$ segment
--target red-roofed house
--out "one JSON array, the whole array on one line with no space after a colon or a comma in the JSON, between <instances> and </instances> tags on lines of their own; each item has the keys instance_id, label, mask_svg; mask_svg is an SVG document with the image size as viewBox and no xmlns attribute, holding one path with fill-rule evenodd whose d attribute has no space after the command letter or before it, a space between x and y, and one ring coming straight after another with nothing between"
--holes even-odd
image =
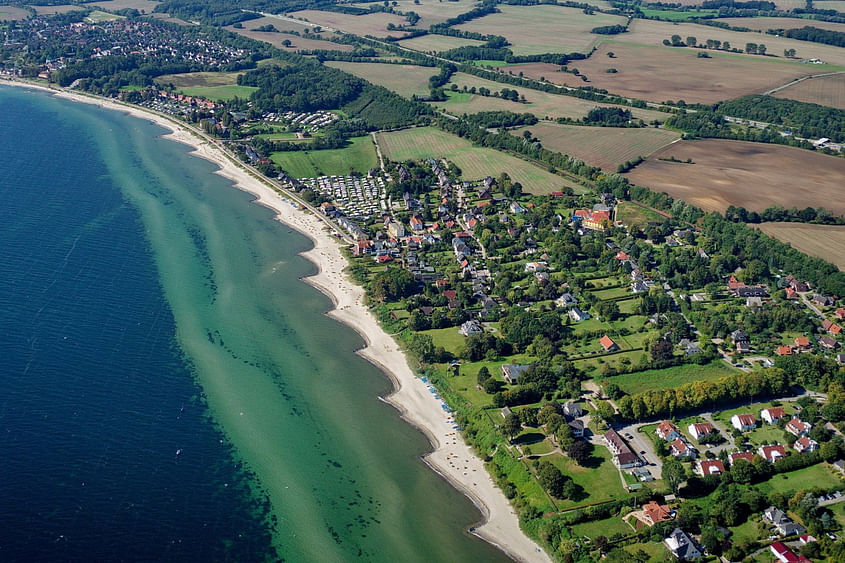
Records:
<instances>
[{"instance_id":1,"label":"red-roofed house","mask_svg":"<svg viewBox=\"0 0 845 563\"><path fill-rule=\"evenodd\" d=\"M625 261L630 259L630 256L626 253L625 252L620 250L617 254L615 258L620 261Z\"/></svg>"},{"instance_id":2,"label":"red-roofed house","mask_svg":"<svg viewBox=\"0 0 845 563\"><path fill-rule=\"evenodd\" d=\"M845 320L845 308L840 307L836 309L834 313L835 315L838 320Z\"/></svg>"},{"instance_id":3,"label":"red-roofed house","mask_svg":"<svg viewBox=\"0 0 845 563\"><path fill-rule=\"evenodd\" d=\"M457 299L457 295L455 290L453 290L447 289L442 292L444 297L445 297L450 300L452 300Z\"/></svg>"},{"instance_id":4,"label":"red-roofed house","mask_svg":"<svg viewBox=\"0 0 845 563\"><path fill-rule=\"evenodd\" d=\"M775 424L780 419L785 417L786 415L784 408L780 407L774 407L761 410L761 419L765 421L768 424Z\"/></svg>"},{"instance_id":5,"label":"red-roofed house","mask_svg":"<svg viewBox=\"0 0 845 563\"><path fill-rule=\"evenodd\" d=\"M661 505L653 500L642 507L646 521L650 523L651 526L661 522L673 520L674 516L674 511L671 511L667 505Z\"/></svg>"},{"instance_id":6,"label":"red-roofed house","mask_svg":"<svg viewBox=\"0 0 845 563\"><path fill-rule=\"evenodd\" d=\"M724 463L720 460L701 460L696 467L696 471L700 476L717 475L722 475L725 471Z\"/></svg>"},{"instance_id":7,"label":"red-roofed house","mask_svg":"<svg viewBox=\"0 0 845 563\"><path fill-rule=\"evenodd\" d=\"M672 441L680 437L681 435L678 429L675 425L668 421L663 421L659 423L655 431L658 436L665 441Z\"/></svg>"},{"instance_id":8,"label":"red-roofed house","mask_svg":"<svg viewBox=\"0 0 845 563\"><path fill-rule=\"evenodd\" d=\"M670 452L674 457L679 458L684 458L695 459L696 453L694 449L686 444L682 439L678 438L671 443L670 448Z\"/></svg>"},{"instance_id":9,"label":"red-roofed house","mask_svg":"<svg viewBox=\"0 0 845 563\"><path fill-rule=\"evenodd\" d=\"M761 446L758 450L759 455L769 462L772 463L777 460L786 456L786 452L784 446L778 444L773 445Z\"/></svg>"},{"instance_id":10,"label":"red-roofed house","mask_svg":"<svg viewBox=\"0 0 845 563\"><path fill-rule=\"evenodd\" d=\"M818 443L806 436L800 438L793 444L793 448L800 453L814 451L818 449Z\"/></svg>"},{"instance_id":11,"label":"red-roofed house","mask_svg":"<svg viewBox=\"0 0 845 563\"><path fill-rule=\"evenodd\" d=\"M794 416L786 425L785 430L797 437L803 436L808 434L812 427L810 423L803 422L798 418Z\"/></svg>"},{"instance_id":12,"label":"red-roofed house","mask_svg":"<svg viewBox=\"0 0 845 563\"><path fill-rule=\"evenodd\" d=\"M701 438L715 431L711 423L704 423L695 423L689 425L688 430L691 436L697 440L701 440Z\"/></svg>"},{"instance_id":13,"label":"red-roofed house","mask_svg":"<svg viewBox=\"0 0 845 563\"><path fill-rule=\"evenodd\" d=\"M785 291L785 298L791 300L799 298L797 293L794 289L790 288L786 288Z\"/></svg>"},{"instance_id":14,"label":"red-roofed house","mask_svg":"<svg viewBox=\"0 0 845 563\"><path fill-rule=\"evenodd\" d=\"M588 229L602 231L606 229L610 222L610 211L595 211L590 213L582 219L583 226Z\"/></svg>"},{"instance_id":15,"label":"red-roofed house","mask_svg":"<svg viewBox=\"0 0 845 563\"><path fill-rule=\"evenodd\" d=\"M810 563L810 560L803 556L797 555L787 546L781 542L775 542L771 544L770 549L771 553L782 563Z\"/></svg>"},{"instance_id":16,"label":"red-roofed house","mask_svg":"<svg viewBox=\"0 0 845 563\"><path fill-rule=\"evenodd\" d=\"M842 329L839 325L828 320L824 320L822 323L822 328L830 334L835 335L840 334Z\"/></svg>"},{"instance_id":17,"label":"red-roofed house","mask_svg":"<svg viewBox=\"0 0 845 563\"><path fill-rule=\"evenodd\" d=\"M727 286L730 291L735 291L738 289L744 288L746 287L745 283L738 281L734 276L730 276Z\"/></svg>"},{"instance_id":18,"label":"red-roofed house","mask_svg":"<svg viewBox=\"0 0 845 563\"><path fill-rule=\"evenodd\" d=\"M736 414L731 417L731 423L733 427L740 431L744 431L753 430L756 426L756 421L755 417L751 414Z\"/></svg>"},{"instance_id":19,"label":"red-roofed house","mask_svg":"<svg viewBox=\"0 0 845 563\"><path fill-rule=\"evenodd\" d=\"M810 351L812 348L808 337L795 337L795 345L798 351Z\"/></svg>"},{"instance_id":20,"label":"red-roofed house","mask_svg":"<svg viewBox=\"0 0 845 563\"><path fill-rule=\"evenodd\" d=\"M607 335L604 335L599 341L602 347L606 351L613 351L618 349L618 345Z\"/></svg>"},{"instance_id":21,"label":"red-roofed house","mask_svg":"<svg viewBox=\"0 0 845 563\"><path fill-rule=\"evenodd\" d=\"M732 466L737 460L742 459L749 463L753 463L754 454L751 452L736 452L729 454L729 461Z\"/></svg>"},{"instance_id":22,"label":"red-roofed house","mask_svg":"<svg viewBox=\"0 0 845 563\"><path fill-rule=\"evenodd\" d=\"M779 356L787 356L792 355L792 348L789 346L778 346L776 350L776 354Z\"/></svg>"},{"instance_id":23,"label":"red-roofed house","mask_svg":"<svg viewBox=\"0 0 845 563\"><path fill-rule=\"evenodd\" d=\"M384 254L385 255L380 255L376 257L376 261L381 264L386 263L392 261L392 257L390 255Z\"/></svg>"}]
</instances>

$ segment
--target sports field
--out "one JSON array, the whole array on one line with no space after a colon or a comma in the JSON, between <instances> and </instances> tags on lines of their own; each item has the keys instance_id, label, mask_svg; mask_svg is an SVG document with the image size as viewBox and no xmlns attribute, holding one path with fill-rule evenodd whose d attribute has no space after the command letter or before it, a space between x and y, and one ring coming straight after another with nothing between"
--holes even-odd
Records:
<instances>
[{"instance_id":1,"label":"sports field","mask_svg":"<svg viewBox=\"0 0 845 563\"><path fill-rule=\"evenodd\" d=\"M520 94L525 96L527 103L513 102L496 97L462 93L464 87L486 88L493 92L506 87L514 89L510 85L488 80L464 73L456 73L447 87L447 93L450 97L449 101L433 103L436 107L454 115L472 114L484 111L511 111L517 113L531 113L542 119L546 117L553 119L560 117L579 119L584 117L592 109L598 106L606 107L610 104L602 104L570 96L555 94L519 87L515 88ZM653 120L664 121L668 118L669 114L652 110L630 108L635 118L649 122ZM448 92L450 84L457 84L461 93L454 95Z\"/></svg>"},{"instance_id":2,"label":"sports field","mask_svg":"<svg viewBox=\"0 0 845 563\"><path fill-rule=\"evenodd\" d=\"M440 52L468 45L473 46L482 45L484 42L476 40L440 35L429 34L404 40L397 42L397 44L403 47L424 52Z\"/></svg>"},{"instance_id":3,"label":"sports field","mask_svg":"<svg viewBox=\"0 0 845 563\"><path fill-rule=\"evenodd\" d=\"M488 176L496 177L506 171L513 180L522 184L525 191L536 194L551 193L567 186L582 192L584 188L568 182L562 178L520 159L492 149L473 146L469 141L431 127L420 127L378 134L378 142L385 156L394 161L417 160L428 158L444 158L452 162L461 169L464 178L470 180L478 180Z\"/></svg>"},{"instance_id":4,"label":"sports field","mask_svg":"<svg viewBox=\"0 0 845 563\"><path fill-rule=\"evenodd\" d=\"M336 68L393 91L402 96L409 98L414 95L427 95L429 91L429 78L440 71L436 68L411 65L404 65L373 63L365 63L338 61L327 61L326 65Z\"/></svg>"},{"instance_id":5,"label":"sports field","mask_svg":"<svg viewBox=\"0 0 845 563\"><path fill-rule=\"evenodd\" d=\"M502 4L498 6L499 12L455 26L457 29L485 34L492 34L506 37L511 44L510 49L517 55L530 55L546 53L557 53L588 52L603 36L590 33L593 27L612 25L625 25L626 17L599 13L587 15L580 9L549 5L527 6L511 6Z\"/></svg>"},{"instance_id":6,"label":"sports field","mask_svg":"<svg viewBox=\"0 0 845 563\"><path fill-rule=\"evenodd\" d=\"M807 254L821 258L835 265L841 270L845 271L845 226L831 225L817 225L798 223L764 223L757 226L765 233L791 245L795 248Z\"/></svg>"},{"instance_id":7,"label":"sports field","mask_svg":"<svg viewBox=\"0 0 845 563\"><path fill-rule=\"evenodd\" d=\"M352 171L360 173L365 173L370 169L378 166L376 152L370 136L366 136L350 139L350 146L340 149L333 149L309 151L293 151L273 153L270 158L289 175L296 178L318 177L324 175L347 175Z\"/></svg>"},{"instance_id":8,"label":"sports field","mask_svg":"<svg viewBox=\"0 0 845 563\"><path fill-rule=\"evenodd\" d=\"M387 24L392 23L397 27L407 23L404 17L395 14L383 13L366 14L358 16L347 14L317 10L304 10L291 13L292 17L301 19L303 18L309 22L329 29L333 29L362 36L371 35L375 37L385 37L389 35L400 37L406 34L387 30Z\"/></svg>"},{"instance_id":9,"label":"sports field","mask_svg":"<svg viewBox=\"0 0 845 563\"><path fill-rule=\"evenodd\" d=\"M615 172L618 165L641 156L646 157L681 137L678 133L664 129L650 128L617 128L573 126L544 122L523 128L514 133L521 135L523 130L528 130L539 139L544 147L578 158L591 165L598 166L606 170Z\"/></svg>"},{"instance_id":10,"label":"sports field","mask_svg":"<svg viewBox=\"0 0 845 563\"><path fill-rule=\"evenodd\" d=\"M785 98L832 107L845 110L845 73L804 80L777 91L771 95L778 98Z\"/></svg>"},{"instance_id":11,"label":"sports field","mask_svg":"<svg viewBox=\"0 0 845 563\"><path fill-rule=\"evenodd\" d=\"M845 177L845 159L788 146L728 140L707 139L703 140L677 142L655 153L645 162L625 175L635 184L646 186L657 192L665 192L708 211L724 211L729 205L740 206L750 210L761 211L773 205L780 205L786 208L823 207L837 214L845 213L845 201L842 197L842 188ZM681 160L692 159L693 165L659 160L672 157Z\"/></svg>"},{"instance_id":12,"label":"sports field","mask_svg":"<svg viewBox=\"0 0 845 563\"><path fill-rule=\"evenodd\" d=\"M589 85L607 90L615 94L656 102L684 100L689 103L712 103L754 93L760 93L814 72L822 72L826 65L809 65L766 57L725 54L721 52L707 51L711 58L698 58L698 49L635 45L604 42L588 60L574 61L569 65L589 78ZM547 80L575 87L586 85L579 78L567 73L546 74ZM608 68L618 69L616 73L607 73ZM612 59L607 55L610 51L615 55Z\"/></svg>"}]
</instances>

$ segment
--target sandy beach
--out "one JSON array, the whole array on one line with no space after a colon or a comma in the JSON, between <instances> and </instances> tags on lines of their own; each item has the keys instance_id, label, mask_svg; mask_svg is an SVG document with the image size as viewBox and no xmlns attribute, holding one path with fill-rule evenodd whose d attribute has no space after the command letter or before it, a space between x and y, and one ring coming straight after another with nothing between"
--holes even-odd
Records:
<instances>
[{"instance_id":1,"label":"sandy beach","mask_svg":"<svg viewBox=\"0 0 845 563\"><path fill-rule=\"evenodd\" d=\"M172 131L163 137L192 146L194 154L217 164L221 168L216 172L232 181L236 187L255 195L256 202L273 210L278 220L313 240L314 248L301 254L317 266L318 273L304 280L330 297L336 307L327 314L357 331L367 343L358 353L385 372L394 383L395 391L384 399L399 410L403 418L423 432L431 441L433 450L424 456L424 461L474 502L484 515L484 522L475 527L473 533L498 547L517 561L550 561L549 557L520 530L517 515L504 495L495 485L483 464L453 427L454 423L425 383L415 375L402 351L392 337L385 333L364 303L364 290L352 282L344 272L348 264L341 251L340 243L323 221L310 212L302 211L291 199L229 160L219 147L179 122L137 107L66 91L60 91L27 83L17 85L49 91L62 98L93 104L151 121Z\"/></svg>"}]
</instances>

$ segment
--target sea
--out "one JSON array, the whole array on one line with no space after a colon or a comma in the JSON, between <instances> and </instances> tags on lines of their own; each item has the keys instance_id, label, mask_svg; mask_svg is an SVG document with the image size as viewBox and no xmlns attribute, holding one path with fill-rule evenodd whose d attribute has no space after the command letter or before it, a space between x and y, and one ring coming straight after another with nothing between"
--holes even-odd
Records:
<instances>
[{"instance_id":1,"label":"sea","mask_svg":"<svg viewBox=\"0 0 845 563\"><path fill-rule=\"evenodd\" d=\"M273 219L273 214L218 174L214 164L189 154L191 148L161 137L167 131L148 121L29 89L0 85L0 492L0 561L507 561L501 552L466 531L482 518L476 507L426 466L419 457L430 448L423 434L401 420L397 411L378 399L392 390L387 376L353 352L364 344L358 334L324 315L331 301L299 279L315 272L315 266L299 256L312 242Z\"/></svg>"}]
</instances>

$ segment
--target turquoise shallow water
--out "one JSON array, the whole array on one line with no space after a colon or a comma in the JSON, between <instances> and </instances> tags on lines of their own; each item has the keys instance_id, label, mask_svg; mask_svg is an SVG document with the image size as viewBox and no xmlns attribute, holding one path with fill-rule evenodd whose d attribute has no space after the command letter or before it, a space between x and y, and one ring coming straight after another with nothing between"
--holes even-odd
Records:
<instances>
[{"instance_id":1,"label":"turquoise shallow water","mask_svg":"<svg viewBox=\"0 0 845 563\"><path fill-rule=\"evenodd\" d=\"M462 531L480 517L470 502L424 466L417 456L428 448L425 438L376 397L390 391L389 381L377 370L352 352L363 343L355 333L324 316L329 300L297 279L314 271L313 265L298 256L311 242L271 219L272 215L214 172L213 164L188 155L188 147L156 137L165 131L145 121L19 89L0 87L0 141L15 149L0 151L0 381L3 391L0 401L0 521L16 524L0 527L0 559L74 559L91 552L99 559L286 560L456 561L505 559L499 551Z\"/></svg>"}]
</instances>

